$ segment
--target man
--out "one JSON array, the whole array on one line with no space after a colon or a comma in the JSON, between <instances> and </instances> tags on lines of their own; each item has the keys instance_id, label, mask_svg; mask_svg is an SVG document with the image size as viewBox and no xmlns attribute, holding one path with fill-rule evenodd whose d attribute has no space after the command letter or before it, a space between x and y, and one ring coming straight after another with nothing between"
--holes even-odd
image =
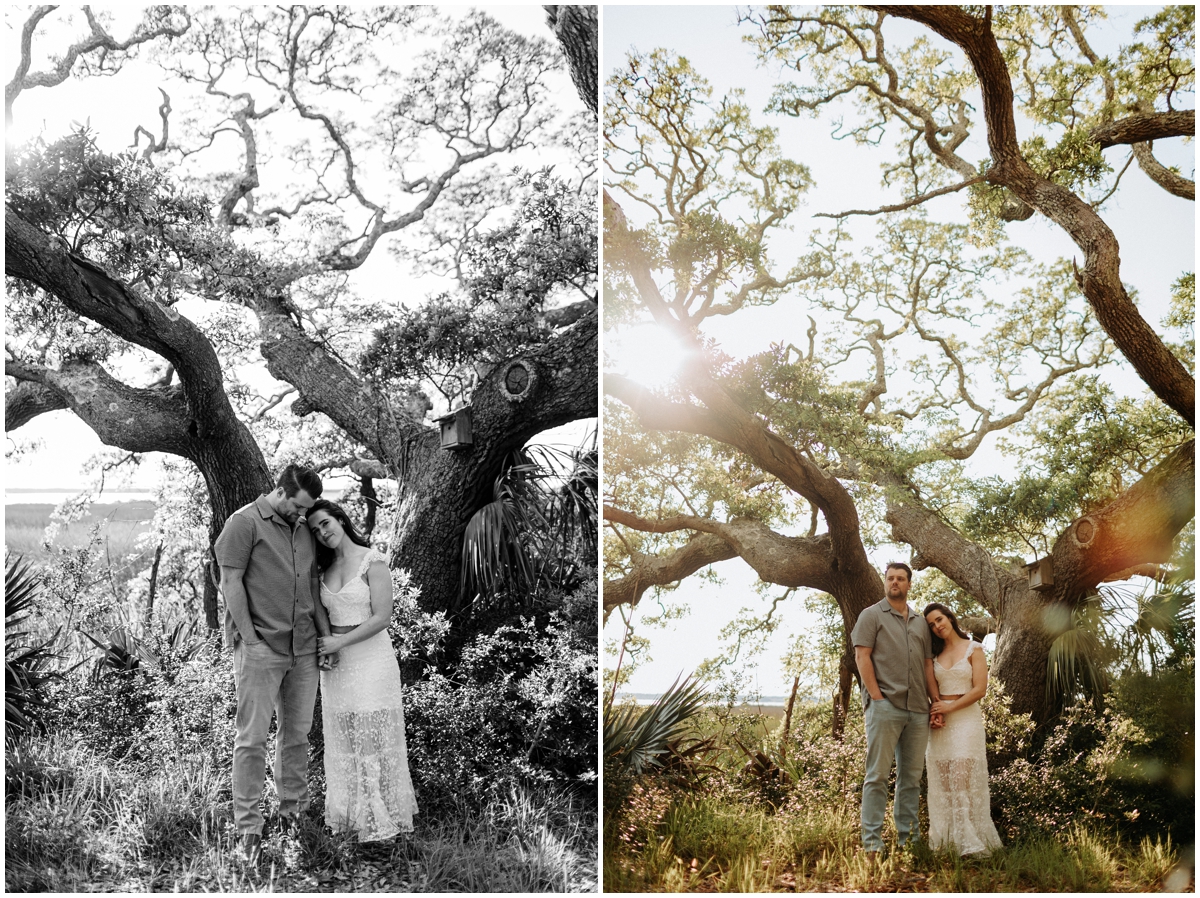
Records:
<instances>
[{"instance_id":1,"label":"man","mask_svg":"<svg viewBox=\"0 0 1200 898\"><path fill-rule=\"evenodd\" d=\"M274 490L231 515L214 545L225 604L225 640L233 647L237 705L236 732L233 755L234 822L245 856L251 863L259 860L263 823L260 800L264 782L268 732L273 710L278 715L275 772L280 817L289 828L308 805L307 777L308 743L318 685L317 637L330 635L328 620L320 601L314 541L302 517L322 493L322 479L311 469L292 464L285 467Z\"/></svg>"},{"instance_id":2,"label":"man","mask_svg":"<svg viewBox=\"0 0 1200 898\"><path fill-rule=\"evenodd\" d=\"M931 633L924 619L906 604L911 584L911 569L903 563L890 563L885 571L885 599L863 611L851 632L856 661L862 682L867 749L866 773L862 791L861 822L864 849L873 857L883 848L882 829L887 803L887 780L894 758L897 772L893 814L900 847L917 835L920 786L930 725L930 702L940 700L933 671Z\"/></svg>"}]
</instances>

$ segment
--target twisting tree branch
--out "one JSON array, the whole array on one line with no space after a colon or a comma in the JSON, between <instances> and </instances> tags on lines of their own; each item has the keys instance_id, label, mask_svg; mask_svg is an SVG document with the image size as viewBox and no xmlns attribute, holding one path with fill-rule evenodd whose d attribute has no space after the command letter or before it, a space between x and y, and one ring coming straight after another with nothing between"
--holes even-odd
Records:
<instances>
[{"instance_id":1,"label":"twisting tree branch","mask_svg":"<svg viewBox=\"0 0 1200 898\"><path fill-rule=\"evenodd\" d=\"M931 199L967 188L986 181L986 176L980 175L959 183L925 193L902 203L886 206L873 210L852 210L836 213L814 213L813 217L840 218L859 215L873 216L906 210L922 204Z\"/></svg>"}]
</instances>

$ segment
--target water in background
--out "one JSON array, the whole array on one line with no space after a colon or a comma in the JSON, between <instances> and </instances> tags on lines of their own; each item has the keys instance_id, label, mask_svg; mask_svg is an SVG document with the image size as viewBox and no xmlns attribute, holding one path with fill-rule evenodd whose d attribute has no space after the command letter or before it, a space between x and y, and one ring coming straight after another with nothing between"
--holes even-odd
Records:
<instances>
[{"instance_id":1,"label":"water in background","mask_svg":"<svg viewBox=\"0 0 1200 898\"><path fill-rule=\"evenodd\" d=\"M56 505L71 496L78 494L80 490L63 489L49 490L26 490L5 487L5 505L40 504ZM152 491L105 491L97 501L102 504L138 501L153 501Z\"/></svg>"}]
</instances>

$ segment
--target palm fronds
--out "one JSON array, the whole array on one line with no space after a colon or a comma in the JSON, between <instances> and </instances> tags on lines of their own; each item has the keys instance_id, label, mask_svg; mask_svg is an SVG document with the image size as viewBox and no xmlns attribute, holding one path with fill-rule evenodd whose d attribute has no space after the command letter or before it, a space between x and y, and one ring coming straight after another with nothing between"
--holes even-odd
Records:
<instances>
[{"instance_id":1,"label":"palm fronds","mask_svg":"<svg viewBox=\"0 0 1200 898\"><path fill-rule=\"evenodd\" d=\"M590 451L584 445L568 453L545 446L529 446L508 455L494 484L493 499L470 518L464 533L460 582L460 602L471 601L475 596L519 598L524 605L546 586L568 583L581 562L588 563L595 557L598 537L598 471L594 432Z\"/></svg>"},{"instance_id":2,"label":"palm fronds","mask_svg":"<svg viewBox=\"0 0 1200 898\"><path fill-rule=\"evenodd\" d=\"M24 644L27 632L22 626L40 592L40 578L20 556L6 557L5 584L5 735L7 743L22 733L45 730L44 719L48 708L44 694L46 687L60 675L51 668L51 663L59 656L50 649L60 633L56 630L44 643Z\"/></svg>"},{"instance_id":3,"label":"palm fronds","mask_svg":"<svg viewBox=\"0 0 1200 898\"><path fill-rule=\"evenodd\" d=\"M1106 618L1112 615L1101 594L1094 594L1086 599L1082 605L1071 614L1069 627L1059 634L1051 644L1047 662L1046 697L1049 706L1061 709L1082 695L1099 705L1110 687L1109 666L1114 653L1107 641Z\"/></svg>"},{"instance_id":4,"label":"palm fronds","mask_svg":"<svg viewBox=\"0 0 1200 898\"><path fill-rule=\"evenodd\" d=\"M656 767L663 767L671 756L671 746L683 737L691 718L703 707L706 695L700 684L689 677L680 682L678 678L668 690L653 703L643 708L626 706L614 709L610 704L605 709L603 731L604 756L605 764L614 764L635 775Z\"/></svg>"},{"instance_id":5,"label":"palm fronds","mask_svg":"<svg viewBox=\"0 0 1200 898\"><path fill-rule=\"evenodd\" d=\"M1194 653L1194 586L1185 582L1172 581L1152 591L1148 590L1137 596L1135 608L1136 615L1133 621L1122 635L1122 652L1130 663L1135 664L1148 660L1148 670L1152 673L1158 671L1170 657Z\"/></svg>"}]
</instances>

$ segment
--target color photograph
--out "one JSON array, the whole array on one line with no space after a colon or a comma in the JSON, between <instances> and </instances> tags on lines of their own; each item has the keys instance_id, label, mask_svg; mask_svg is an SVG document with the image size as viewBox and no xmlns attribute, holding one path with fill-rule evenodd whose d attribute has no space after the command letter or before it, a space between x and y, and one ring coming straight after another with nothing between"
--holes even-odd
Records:
<instances>
[{"instance_id":1,"label":"color photograph","mask_svg":"<svg viewBox=\"0 0 1200 898\"><path fill-rule=\"evenodd\" d=\"M1125 892L1194 889L1194 11L1192 7L858 7L606 6L603 33L603 889L607 892L679 891Z\"/></svg>"}]
</instances>

